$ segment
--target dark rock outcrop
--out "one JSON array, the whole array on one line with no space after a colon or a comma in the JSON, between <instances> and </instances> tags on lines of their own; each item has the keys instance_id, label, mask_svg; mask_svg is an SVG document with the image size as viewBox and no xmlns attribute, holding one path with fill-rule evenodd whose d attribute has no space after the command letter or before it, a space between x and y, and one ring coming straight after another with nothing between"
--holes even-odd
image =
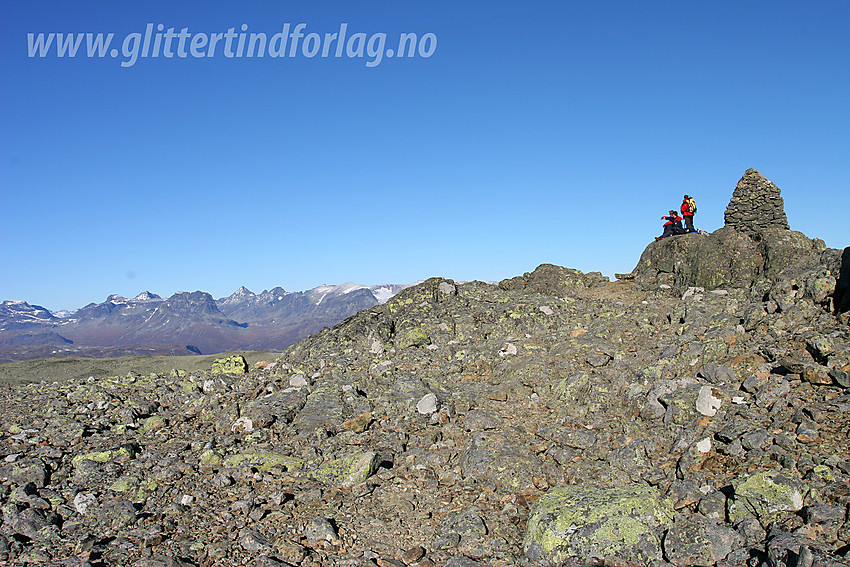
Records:
<instances>
[{"instance_id":1,"label":"dark rock outcrop","mask_svg":"<svg viewBox=\"0 0 850 567\"><path fill-rule=\"evenodd\" d=\"M835 294L841 266L847 264L847 253L842 260L840 251L827 248L822 240L809 238L804 234L789 229L779 189L755 170L749 169L738 183L726 212L726 226L710 234L688 234L662 239L649 244L630 276L641 290L651 290L664 286L680 294L690 287L699 287L710 290L726 287L746 289L766 290L781 280L793 281L792 286L801 289L817 304L828 302Z\"/></svg>"},{"instance_id":2,"label":"dark rock outcrop","mask_svg":"<svg viewBox=\"0 0 850 567\"><path fill-rule=\"evenodd\" d=\"M836 310L840 313L844 313L850 310L850 247L845 248L841 257L840 272L835 292L835 304Z\"/></svg>"},{"instance_id":3,"label":"dark rock outcrop","mask_svg":"<svg viewBox=\"0 0 850 567\"><path fill-rule=\"evenodd\" d=\"M498 286L507 291L521 290L530 293L541 293L553 295L568 295L589 287L597 286L609 280L599 272L584 273L580 271L550 264L543 264L530 273L526 273L520 276L504 280Z\"/></svg>"}]
</instances>

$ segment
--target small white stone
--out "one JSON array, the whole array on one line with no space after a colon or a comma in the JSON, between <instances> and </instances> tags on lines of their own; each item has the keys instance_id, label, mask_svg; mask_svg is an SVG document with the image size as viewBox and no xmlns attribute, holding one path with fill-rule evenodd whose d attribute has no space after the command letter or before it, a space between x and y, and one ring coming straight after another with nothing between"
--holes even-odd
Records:
<instances>
[{"instance_id":1,"label":"small white stone","mask_svg":"<svg viewBox=\"0 0 850 567\"><path fill-rule=\"evenodd\" d=\"M516 355L518 351L516 346L511 343L506 343L499 352L499 356L502 357L510 355Z\"/></svg>"},{"instance_id":2,"label":"small white stone","mask_svg":"<svg viewBox=\"0 0 850 567\"><path fill-rule=\"evenodd\" d=\"M711 438L704 438L696 444L696 448L701 454L705 454L711 451L712 445Z\"/></svg>"},{"instance_id":3,"label":"small white stone","mask_svg":"<svg viewBox=\"0 0 850 567\"><path fill-rule=\"evenodd\" d=\"M539 310L543 313L548 316L554 314L554 310L550 309L552 308L548 306L539 306Z\"/></svg>"},{"instance_id":4,"label":"small white stone","mask_svg":"<svg viewBox=\"0 0 850 567\"><path fill-rule=\"evenodd\" d=\"M97 502L96 495L89 493L78 493L74 498L73 504L76 510L79 514L84 515L89 507Z\"/></svg>"},{"instance_id":5,"label":"small white stone","mask_svg":"<svg viewBox=\"0 0 850 567\"><path fill-rule=\"evenodd\" d=\"M253 423L252 420L244 416L239 418L235 421L231 427L231 432L240 432L249 433L254 431Z\"/></svg>"},{"instance_id":6,"label":"small white stone","mask_svg":"<svg viewBox=\"0 0 850 567\"><path fill-rule=\"evenodd\" d=\"M184 495L186 494L182 495L179 502L181 505L188 506L192 504L194 500L194 497L190 495Z\"/></svg>"},{"instance_id":7,"label":"small white stone","mask_svg":"<svg viewBox=\"0 0 850 567\"><path fill-rule=\"evenodd\" d=\"M298 374L289 379L289 385L297 388L307 387L309 385L306 376L303 374Z\"/></svg>"},{"instance_id":8,"label":"small white stone","mask_svg":"<svg viewBox=\"0 0 850 567\"><path fill-rule=\"evenodd\" d=\"M437 410L437 398L435 394L429 393L424 396L417 404L417 410L420 414L425 415L429 415L435 413Z\"/></svg>"},{"instance_id":9,"label":"small white stone","mask_svg":"<svg viewBox=\"0 0 850 567\"><path fill-rule=\"evenodd\" d=\"M712 417L716 414L722 403L722 399L716 398L713 394L713 389L709 386L703 386L699 392L696 403L696 408L699 413L705 416Z\"/></svg>"},{"instance_id":10,"label":"small white stone","mask_svg":"<svg viewBox=\"0 0 850 567\"><path fill-rule=\"evenodd\" d=\"M455 286L450 284L446 282L441 282L438 287L439 291L446 294L451 294L455 293L456 289Z\"/></svg>"},{"instance_id":11,"label":"small white stone","mask_svg":"<svg viewBox=\"0 0 850 567\"><path fill-rule=\"evenodd\" d=\"M375 354L381 354L385 351L383 345L379 339L373 338L370 347L370 353Z\"/></svg>"}]
</instances>

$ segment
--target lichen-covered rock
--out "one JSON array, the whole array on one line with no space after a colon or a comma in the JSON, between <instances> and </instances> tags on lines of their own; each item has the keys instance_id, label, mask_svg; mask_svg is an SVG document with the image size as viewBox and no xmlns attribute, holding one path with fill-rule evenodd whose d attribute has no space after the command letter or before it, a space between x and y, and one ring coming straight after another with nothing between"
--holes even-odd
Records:
<instances>
[{"instance_id":1,"label":"lichen-covered rock","mask_svg":"<svg viewBox=\"0 0 850 567\"><path fill-rule=\"evenodd\" d=\"M316 470L309 473L309 477L326 485L344 488L350 488L365 481L374 474L381 460L378 454L374 452L363 452L325 462Z\"/></svg>"},{"instance_id":2,"label":"lichen-covered rock","mask_svg":"<svg viewBox=\"0 0 850 567\"><path fill-rule=\"evenodd\" d=\"M804 497L808 491L808 487L795 474L781 470L759 471L751 476L738 478L733 483L734 493L728 501L728 518L733 523L746 516L752 516L761 522L765 526L778 518L784 513L792 513L801 510L804 504Z\"/></svg>"},{"instance_id":3,"label":"lichen-covered rock","mask_svg":"<svg viewBox=\"0 0 850 567\"><path fill-rule=\"evenodd\" d=\"M611 488L599 488L587 486L555 486L537 500L530 514L523 546L527 558L532 561L548 561L559 563L572 559L586 561L617 560L625 564L645 564L662 559L661 539L663 532L672 522L674 516L672 501L664 497L654 488L644 485L634 485Z\"/></svg>"},{"instance_id":4,"label":"lichen-covered rock","mask_svg":"<svg viewBox=\"0 0 850 567\"><path fill-rule=\"evenodd\" d=\"M519 291L527 293L537 293L555 296L565 296L572 295L588 287L592 287L608 281L608 278L597 272L585 274L579 271L549 264L541 264L533 272L501 281L498 287L510 291Z\"/></svg>"},{"instance_id":5,"label":"lichen-covered rock","mask_svg":"<svg viewBox=\"0 0 850 567\"><path fill-rule=\"evenodd\" d=\"M243 374L247 373L249 369L248 364L244 357L240 355L236 355L228 357L214 360L211 370L211 374Z\"/></svg>"},{"instance_id":6,"label":"lichen-covered rock","mask_svg":"<svg viewBox=\"0 0 850 567\"><path fill-rule=\"evenodd\" d=\"M430 338L426 330L420 327L412 327L399 332L395 338L395 344L398 349L403 349L411 347L423 346L429 343Z\"/></svg>"}]
</instances>

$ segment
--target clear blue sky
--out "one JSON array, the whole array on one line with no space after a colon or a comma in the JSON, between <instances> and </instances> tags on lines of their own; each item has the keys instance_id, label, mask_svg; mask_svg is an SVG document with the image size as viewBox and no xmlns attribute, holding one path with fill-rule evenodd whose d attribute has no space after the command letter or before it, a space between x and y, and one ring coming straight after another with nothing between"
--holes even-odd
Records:
<instances>
[{"instance_id":1,"label":"clear blue sky","mask_svg":"<svg viewBox=\"0 0 850 567\"><path fill-rule=\"evenodd\" d=\"M723 212L739 177L754 166L781 188L791 227L839 249L850 244L850 3L839 2L521 1L50 2L14 0L0 6L0 199L0 299L21 299L56 310L76 308L114 293L133 296L146 289L164 296L200 289L221 297L244 285L256 292L279 285L293 291L352 280L361 284L404 283L435 276L492 281L530 271L543 261L611 275L632 270L645 246L662 230L659 217L691 193L699 204L696 226L711 231L723 226ZM303 37L293 57L225 57L222 43L211 57L176 56L141 57L128 66L133 34L144 34L148 23L196 35L228 32L275 34L304 22L303 35L334 33L346 22L348 35L386 33L386 48L394 47L401 33L433 34L436 44L420 45L427 56L382 58L348 56L306 57ZM29 57L27 33L113 33L118 57L85 57L85 43L75 57Z\"/></svg>"}]
</instances>

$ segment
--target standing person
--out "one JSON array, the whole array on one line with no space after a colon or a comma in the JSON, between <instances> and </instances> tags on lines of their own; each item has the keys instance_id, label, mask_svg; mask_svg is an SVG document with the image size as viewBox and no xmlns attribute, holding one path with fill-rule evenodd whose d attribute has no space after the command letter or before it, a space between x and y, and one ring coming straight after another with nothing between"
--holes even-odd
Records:
<instances>
[{"instance_id":1,"label":"standing person","mask_svg":"<svg viewBox=\"0 0 850 567\"><path fill-rule=\"evenodd\" d=\"M682 216L684 217L685 225L688 233L697 232L694 227L693 218L696 211L696 207L694 199L685 193L681 207Z\"/></svg>"}]
</instances>

